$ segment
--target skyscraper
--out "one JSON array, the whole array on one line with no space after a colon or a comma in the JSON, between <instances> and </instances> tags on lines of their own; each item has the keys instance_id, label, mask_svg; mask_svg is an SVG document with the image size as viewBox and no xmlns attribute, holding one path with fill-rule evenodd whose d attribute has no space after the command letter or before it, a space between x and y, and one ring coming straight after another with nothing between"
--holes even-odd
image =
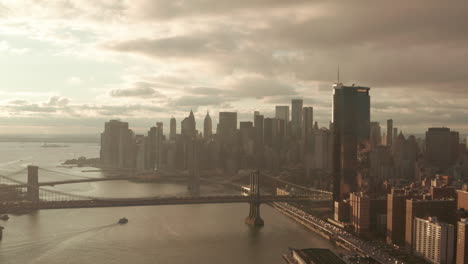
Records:
<instances>
[{"instance_id":1,"label":"skyscraper","mask_svg":"<svg viewBox=\"0 0 468 264\"><path fill-rule=\"evenodd\" d=\"M157 122L156 125L156 158L155 162L157 170L161 169L162 159L163 138L163 123L161 122Z\"/></svg>"},{"instance_id":2,"label":"skyscraper","mask_svg":"<svg viewBox=\"0 0 468 264\"><path fill-rule=\"evenodd\" d=\"M263 132L264 128L264 116L259 114L254 114L254 151L256 159L256 165L258 169L263 168L263 159L264 137Z\"/></svg>"},{"instance_id":3,"label":"skyscraper","mask_svg":"<svg viewBox=\"0 0 468 264\"><path fill-rule=\"evenodd\" d=\"M456 256L456 264L463 264L468 263L468 218L462 218L458 223L457 235Z\"/></svg>"},{"instance_id":4,"label":"skyscraper","mask_svg":"<svg viewBox=\"0 0 468 264\"><path fill-rule=\"evenodd\" d=\"M370 125L370 142L372 147L374 148L377 146L382 144L381 134L381 130L380 123L378 122L371 122Z\"/></svg>"},{"instance_id":5,"label":"skyscraper","mask_svg":"<svg viewBox=\"0 0 468 264\"><path fill-rule=\"evenodd\" d=\"M170 134L169 139L171 140L175 140L176 138L176 126L177 128L176 121L176 120L173 116L170 120Z\"/></svg>"},{"instance_id":6,"label":"skyscraper","mask_svg":"<svg viewBox=\"0 0 468 264\"><path fill-rule=\"evenodd\" d=\"M232 137L233 133L236 131L237 127L237 112L219 112L219 121L217 135L222 139L226 139L230 137Z\"/></svg>"},{"instance_id":7,"label":"skyscraper","mask_svg":"<svg viewBox=\"0 0 468 264\"><path fill-rule=\"evenodd\" d=\"M204 128L203 135L206 139L211 137L212 135L212 121L208 111L207 113L204 120Z\"/></svg>"},{"instance_id":8,"label":"skyscraper","mask_svg":"<svg viewBox=\"0 0 468 264\"><path fill-rule=\"evenodd\" d=\"M192 138L196 136L196 123L193 112L191 109L189 116L185 118L182 122L181 127L181 135L187 138Z\"/></svg>"},{"instance_id":9,"label":"skyscraper","mask_svg":"<svg viewBox=\"0 0 468 264\"><path fill-rule=\"evenodd\" d=\"M370 88L357 86L345 86L340 83L333 85L334 92L333 97L333 169L333 197L335 201L338 201L346 194L357 191L357 145L360 139L369 139L370 127L370 99L369 92Z\"/></svg>"},{"instance_id":10,"label":"skyscraper","mask_svg":"<svg viewBox=\"0 0 468 264\"><path fill-rule=\"evenodd\" d=\"M452 131L448 128L430 128L426 133L426 149L425 158L431 165L440 169L446 169L453 165L458 155L459 145L459 136L458 132Z\"/></svg>"},{"instance_id":11,"label":"skyscraper","mask_svg":"<svg viewBox=\"0 0 468 264\"><path fill-rule=\"evenodd\" d=\"M276 106L275 109L275 118L278 119L284 120L286 125L289 121L289 106Z\"/></svg>"},{"instance_id":12,"label":"skyscraper","mask_svg":"<svg viewBox=\"0 0 468 264\"><path fill-rule=\"evenodd\" d=\"M387 122L387 134L386 145L388 146L392 146L393 138L393 121L392 119L388 119Z\"/></svg>"},{"instance_id":13,"label":"skyscraper","mask_svg":"<svg viewBox=\"0 0 468 264\"><path fill-rule=\"evenodd\" d=\"M421 218L416 217L414 220L413 241L414 239L413 250L414 254L422 257L432 263L444 263L448 264L453 263L454 255L455 229L453 225L440 222L435 217Z\"/></svg>"},{"instance_id":14,"label":"skyscraper","mask_svg":"<svg viewBox=\"0 0 468 264\"><path fill-rule=\"evenodd\" d=\"M303 104L303 100L301 99L292 99L291 104L292 104L291 127L292 136L296 138L301 138L302 112Z\"/></svg>"},{"instance_id":15,"label":"skyscraper","mask_svg":"<svg viewBox=\"0 0 468 264\"><path fill-rule=\"evenodd\" d=\"M136 144L133 131L128 128L128 123L117 120L111 120L105 123L105 129L101 136L101 145L100 158L105 166L117 168L131 168L135 166Z\"/></svg>"},{"instance_id":16,"label":"skyscraper","mask_svg":"<svg viewBox=\"0 0 468 264\"><path fill-rule=\"evenodd\" d=\"M313 117L313 107L304 107L302 117L303 115L302 126L302 138L304 149L304 153L311 153L313 150L313 130L314 126Z\"/></svg>"}]
</instances>

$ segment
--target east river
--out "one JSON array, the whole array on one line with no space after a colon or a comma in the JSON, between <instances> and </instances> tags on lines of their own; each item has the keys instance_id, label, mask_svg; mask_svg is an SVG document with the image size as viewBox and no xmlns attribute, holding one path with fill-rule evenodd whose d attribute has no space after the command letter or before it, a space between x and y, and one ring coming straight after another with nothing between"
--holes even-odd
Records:
<instances>
[{"instance_id":1,"label":"east river","mask_svg":"<svg viewBox=\"0 0 468 264\"><path fill-rule=\"evenodd\" d=\"M284 263L281 256L290 247L300 248L315 247L336 249L329 241L316 234L311 232L267 205L262 205L261 214L266 226L259 228L252 228L244 224L244 220L248 213L248 204L211 204L203 205L148 206L137 207L44 210L29 214L19 215L10 215L10 221L0 221L0 225L5 227L3 239L0 243L0 264L35 263L59 264L66 263L202 263L206 264L233 263L263 263L267 264ZM92 177L102 177L101 172L81 172L89 168L59 168L60 163L71 158L100 156L98 144L75 143L63 148L42 148L40 143L0 143L0 175L7 175L33 164L46 169L57 170L70 174ZM177 184L137 183L125 181L85 183L56 186L55 190L99 197L133 197L173 195L188 195L186 186ZM44 181L72 179L62 175L40 171L39 180ZM204 185L201 190L202 194L219 194L225 191ZM115 224L121 217L127 217L130 222L125 225ZM11 176L17 180L26 181L26 173Z\"/></svg>"}]
</instances>

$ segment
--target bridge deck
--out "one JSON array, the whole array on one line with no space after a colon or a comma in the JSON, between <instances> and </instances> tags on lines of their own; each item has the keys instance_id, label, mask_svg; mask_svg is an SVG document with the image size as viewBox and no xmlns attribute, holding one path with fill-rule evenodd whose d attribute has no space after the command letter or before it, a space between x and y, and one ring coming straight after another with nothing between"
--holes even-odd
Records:
<instances>
[{"instance_id":1,"label":"bridge deck","mask_svg":"<svg viewBox=\"0 0 468 264\"><path fill-rule=\"evenodd\" d=\"M262 195L258 200L248 196L211 196L189 197L173 197L163 198L159 197L149 198L126 198L106 199L84 200L58 201L47 201L31 202L27 201L17 202L6 202L0 203L0 211L5 212L11 212L19 210L55 209L78 208L114 207L137 206L164 205L204 204L231 203L248 203L255 202L259 203L282 202L307 201L315 203L321 203L328 206L331 202L330 200L325 200L313 199L308 196L288 196Z\"/></svg>"},{"instance_id":2,"label":"bridge deck","mask_svg":"<svg viewBox=\"0 0 468 264\"><path fill-rule=\"evenodd\" d=\"M126 180L135 179L135 177L108 177L106 178L94 178L86 179L70 180L52 181L44 182L40 182L39 181L38 186L52 186L64 184L84 183L89 182L96 182L109 181ZM25 183L24 184L4 185L0 187L1 188L24 188L28 186L28 185L29 184Z\"/></svg>"}]
</instances>

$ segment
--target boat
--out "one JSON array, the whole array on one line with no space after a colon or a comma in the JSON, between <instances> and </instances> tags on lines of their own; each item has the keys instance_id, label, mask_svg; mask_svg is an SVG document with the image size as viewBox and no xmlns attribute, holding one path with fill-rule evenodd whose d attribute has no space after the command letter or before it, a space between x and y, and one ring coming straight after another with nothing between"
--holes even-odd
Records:
<instances>
[{"instance_id":1,"label":"boat","mask_svg":"<svg viewBox=\"0 0 468 264\"><path fill-rule=\"evenodd\" d=\"M9 220L9 216L5 214L6 215L2 215L1 214L0 219L5 221Z\"/></svg>"},{"instance_id":2,"label":"boat","mask_svg":"<svg viewBox=\"0 0 468 264\"><path fill-rule=\"evenodd\" d=\"M124 218L119 219L118 223L120 224L124 224L128 223L128 219L124 217Z\"/></svg>"}]
</instances>

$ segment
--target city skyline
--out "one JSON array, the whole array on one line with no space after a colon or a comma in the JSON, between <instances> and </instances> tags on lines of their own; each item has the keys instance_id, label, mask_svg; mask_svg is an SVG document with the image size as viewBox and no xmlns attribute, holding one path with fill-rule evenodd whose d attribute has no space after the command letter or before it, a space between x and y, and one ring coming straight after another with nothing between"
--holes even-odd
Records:
<instances>
[{"instance_id":1,"label":"city skyline","mask_svg":"<svg viewBox=\"0 0 468 264\"><path fill-rule=\"evenodd\" d=\"M118 117L142 129L162 120L167 128L171 116L181 119L193 108L197 120L201 120L209 109L215 118L218 111L238 111L239 121L250 120L250 113L257 109L267 116L274 116L274 105L287 105L292 98L304 98L304 105L314 107L314 119L325 125L331 118L332 85L336 80L337 66L341 69L341 81L347 85L356 84L373 87L372 120L381 122L394 117L397 127L408 133L423 133L427 127L446 126L467 134L466 120L468 100L463 94L466 89L466 75L467 35L464 29L467 8L463 1L453 1L450 6L434 1L394 2L377 6L373 2L345 3L338 1L296 1L285 4L280 1L251 1L221 2L214 6L207 1L182 2L178 5L161 1L123 1L119 3L87 1L59 1L50 5L26 1L3 1L0 5L2 39L0 43L3 71L0 83L0 134L77 134L98 134L104 121Z\"/></svg>"}]
</instances>

